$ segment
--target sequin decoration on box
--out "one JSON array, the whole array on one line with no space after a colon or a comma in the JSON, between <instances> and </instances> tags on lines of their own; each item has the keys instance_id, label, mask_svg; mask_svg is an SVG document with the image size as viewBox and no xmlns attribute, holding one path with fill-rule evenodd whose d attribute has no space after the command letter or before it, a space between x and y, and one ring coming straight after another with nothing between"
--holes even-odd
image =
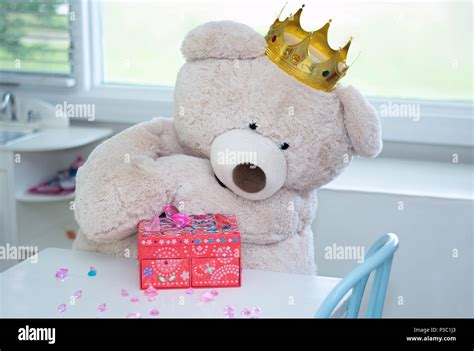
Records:
<instances>
[{"instance_id":1,"label":"sequin decoration on box","mask_svg":"<svg viewBox=\"0 0 474 351\"><path fill-rule=\"evenodd\" d=\"M141 289L146 289L151 286L158 289L181 288L239 287L241 283L241 238L235 215L211 214L189 215L189 222L184 226L178 226L170 217L163 217L150 221L143 221L139 223L138 246L140 269Z\"/></svg>"}]
</instances>

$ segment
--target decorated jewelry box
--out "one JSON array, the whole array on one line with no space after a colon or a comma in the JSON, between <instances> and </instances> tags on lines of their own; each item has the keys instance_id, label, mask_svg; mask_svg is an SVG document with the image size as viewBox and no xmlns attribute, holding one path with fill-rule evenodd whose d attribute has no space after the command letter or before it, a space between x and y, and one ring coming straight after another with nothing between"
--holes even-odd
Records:
<instances>
[{"instance_id":1,"label":"decorated jewelry box","mask_svg":"<svg viewBox=\"0 0 474 351\"><path fill-rule=\"evenodd\" d=\"M192 215L188 216L179 212L174 206L166 205L164 209L164 215L157 217L150 221L143 221L139 223L138 232L138 255L140 270L141 289L145 289L151 286L158 289L172 288L237 287L241 286L241 241L239 229L235 215L211 214Z\"/></svg>"}]
</instances>

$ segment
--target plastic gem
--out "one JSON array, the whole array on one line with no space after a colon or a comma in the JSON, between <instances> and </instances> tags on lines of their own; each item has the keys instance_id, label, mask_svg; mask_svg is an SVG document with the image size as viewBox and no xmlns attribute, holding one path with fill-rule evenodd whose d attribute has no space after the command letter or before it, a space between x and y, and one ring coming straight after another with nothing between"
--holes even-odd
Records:
<instances>
[{"instance_id":1,"label":"plastic gem","mask_svg":"<svg viewBox=\"0 0 474 351\"><path fill-rule=\"evenodd\" d=\"M194 292L193 288L189 288L185 290L185 293L188 295L192 295Z\"/></svg>"},{"instance_id":2,"label":"plastic gem","mask_svg":"<svg viewBox=\"0 0 474 351\"><path fill-rule=\"evenodd\" d=\"M150 311L150 315L154 316L158 316L160 314L159 310L155 309L153 309Z\"/></svg>"},{"instance_id":3,"label":"plastic gem","mask_svg":"<svg viewBox=\"0 0 474 351\"><path fill-rule=\"evenodd\" d=\"M106 304L104 303L100 304L98 307L98 311L100 312L104 312L106 309Z\"/></svg>"},{"instance_id":4,"label":"plastic gem","mask_svg":"<svg viewBox=\"0 0 474 351\"><path fill-rule=\"evenodd\" d=\"M121 289L121 296L125 296L123 297L129 296L129 294L127 290L125 289Z\"/></svg>"},{"instance_id":5,"label":"plastic gem","mask_svg":"<svg viewBox=\"0 0 474 351\"><path fill-rule=\"evenodd\" d=\"M234 312L234 308L232 306L228 305L224 308L224 315L228 318L234 318L235 313Z\"/></svg>"},{"instance_id":6,"label":"plastic gem","mask_svg":"<svg viewBox=\"0 0 474 351\"><path fill-rule=\"evenodd\" d=\"M127 318L140 318L140 313L138 312L131 312L127 314L126 317Z\"/></svg>"},{"instance_id":7,"label":"plastic gem","mask_svg":"<svg viewBox=\"0 0 474 351\"><path fill-rule=\"evenodd\" d=\"M144 276L147 277L151 277L153 273L153 272L152 268L148 267L147 266L144 270Z\"/></svg>"},{"instance_id":8,"label":"plastic gem","mask_svg":"<svg viewBox=\"0 0 474 351\"><path fill-rule=\"evenodd\" d=\"M201 300L207 303L208 302L210 302L214 300L216 296L211 293L205 292L201 294Z\"/></svg>"},{"instance_id":9,"label":"plastic gem","mask_svg":"<svg viewBox=\"0 0 474 351\"><path fill-rule=\"evenodd\" d=\"M176 277L176 275L171 275L173 276L170 276L169 280L170 282L174 280Z\"/></svg>"},{"instance_id":10,"label":"plastic gem","mask_svg":"<svg viewBox=\"0 0 474 351\"><path fill-rule=\"evenodd\" d=\"M171 218L175 224L177 228L182 228L188 225L190 221L190 218L184 214L180 213L176 213L178 214L174 214Z\"/></svg>"},{"instance_id":11,"label":"plastic gem","mask_svg":"<svg viewBox=\"0 0 474 351\"><path fill-rule=\"evenodd\" d=\"M130 300L130 302L137 303L135 302L139 302L139 298L135 297L132 297Z\"/></svg>"},{"instance_id":12,"label":"plastic gem","mask_svg":"<svg viewBox=\"0 0 474 351\"><path fill-rule=\"evenodd\" d=\"M174 206L170 204L166 204L163 209L166 215L166 217L170 218L174 216L174 215L179 213L179 210Z\"/></svg>"},{"instance_id":13,"label":"plastic gem","mask_svg":"<svg viewBox=\"0 0 474 351\"><path fill-rule=\"evenodd\" d=\"M66 308L66 304L62 303L64 304L59 305L57 310L59 310L57 311L61 313L65 312Z\"/></svg>"},{"instance_id":14,"label":"plastic gem","mask_svg":"<svg viewBox=\"0 0 474 351\"><path fill-rule=\"evenodd\" d=\"M210 293L214 296L218 296L219 294L220 293L216 290L211 290Z\"/></svg>"},{"instance_id":15,"label":"plastic gem","mask_svg":"<svg viewBox=\"0 0 474 351\"><path fill-rule=\"evenodd\" d=\"M241 315L246 318L248 318L252 316L253 314L251 310L247 308L245 308L241 311Z\"/></svg>"},{"instance_id":16,"label":"plastic gem","mask_svg":"<svg viewBox=\"0 0 474 351\"><path fill-rule=\"evenodd\" d=\"M153 286L149 286L144 292L145 295L150 297L155 296L157 295L157 291L156 290Z\"/></svg>"},{"instance_id":17,"label":"plastic gem","mask_svg":"<svg viewBox=\"0 0 474 351\"><path fill-rule=\"evenodd\" d=\"M90 266L90 271L89 269L88 276L92 277L95 276L96 276L97 272L98 271L94 268L96 267Z\"/></svg>"},{"instance_id":18,"label":"plastic gem","mask_svg":"<svg viewBox=\"0 0 474 351\"><path fill-rule=\"evenodd\" d=\"M76 299L81 297L82 295L82 290L78 290L73 294L75 295L73 295Z\"/></svg>"},{"instance_id":19,"label":"plastic gem","mask_svg":"<svg viewBox=\"0 0 474 351\"><path fill-rule=\"evenodd\" d=\"M61 268L55 273L55 277L59 279L64 280L66 278L68 271L68 269L66 268Z\"/></svg>"},{"instance_id":20,"label":"plastic gem","mask_svg":"<svg viewBox=\"0 0 474 351\"><path fill-rule=\"evenodd\" d=\"M160 275L159 280L164 283L165 281L166 283L166 279L162 276L161 277Z\"/></svg>"}]
</instances>

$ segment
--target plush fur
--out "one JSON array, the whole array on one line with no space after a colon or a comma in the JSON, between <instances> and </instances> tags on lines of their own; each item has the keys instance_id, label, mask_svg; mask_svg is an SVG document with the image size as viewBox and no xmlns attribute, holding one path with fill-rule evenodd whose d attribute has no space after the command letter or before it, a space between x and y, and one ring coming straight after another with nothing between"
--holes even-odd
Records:
<instances>
[{"instance_id":1,"label":"plush fur","mask_svg":"<svg viewBox=\"0 0 474 351\"><path fill-rule=\"evenodd\" d=\"M316 190L337 176L349 164L353 154L374 158L382 148L380 122L374 110L356 89L339 87L328 93L316 90L301 83L281 70L264 55L265 45L263 37L243 24L226 21L207 23L190 32L184 40L182 51L187 60L178 75L175 90L175 113L173 119L159 118L133 127L113 137L96 148L77 175L75 215L81 229L74 248L106 252L111 254L136 256L136 226L139 221L152 218L168 202L179 205L189 214L208 212L237 214L243 241L243 267L267 270L315 274L312 225L317 205ZM284 186L270 197L259 201L248 200L219 185L209 160L211 144L216 137L236 128L251 130L248 123L257 123L257 128L253 131L279 145L286 143L291 146L283 151L288 166Z\"/></svg>"}]
</instances>

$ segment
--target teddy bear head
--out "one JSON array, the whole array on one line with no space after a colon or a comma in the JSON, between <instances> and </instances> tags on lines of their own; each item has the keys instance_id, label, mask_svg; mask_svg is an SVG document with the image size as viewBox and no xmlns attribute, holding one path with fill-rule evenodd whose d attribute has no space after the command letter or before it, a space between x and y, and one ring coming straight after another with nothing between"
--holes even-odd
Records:
<instances>
[{"instance_id":1,"label":"teddy bear head","mask_svg":"<svg viewBox=\"0 0 474 351\"><path fill-rule=\"evenodd\" d=\"M382 150L380 121L375 111L355 88L338 86L330 92L317 90L302 83L282 70L265 55L266 41L261 35L246 25L228 21L206 23L189 32L182 43L182 52L186 60L178 75L175 90L175 125L180 143L192 155L210 159L217 181L238 195L251 200L260 200L268 198L283 188L299 191L309 191L320 187L335 178L350 162L354 155L374 157Z\"/></svg>"}]
</instances>

